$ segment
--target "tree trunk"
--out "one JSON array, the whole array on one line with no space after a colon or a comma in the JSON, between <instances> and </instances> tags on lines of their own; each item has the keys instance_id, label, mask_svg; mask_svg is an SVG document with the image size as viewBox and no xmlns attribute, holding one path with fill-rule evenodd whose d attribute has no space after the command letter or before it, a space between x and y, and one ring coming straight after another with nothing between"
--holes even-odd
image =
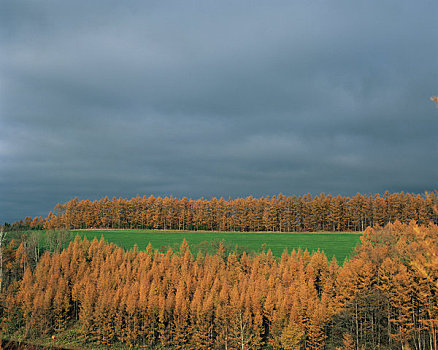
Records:
<instances>
[{"instance_id":1,"label":"tree trunk","mask_svg":"<svg viewBox=\"0 0 438 350\"><path fill-rule=\"evenodd\" d=\"M3 242L7 234L2 227L0 230L0 293L2 292L3 278L3 259L2 248Z\"/></svg>"}]
</instances>

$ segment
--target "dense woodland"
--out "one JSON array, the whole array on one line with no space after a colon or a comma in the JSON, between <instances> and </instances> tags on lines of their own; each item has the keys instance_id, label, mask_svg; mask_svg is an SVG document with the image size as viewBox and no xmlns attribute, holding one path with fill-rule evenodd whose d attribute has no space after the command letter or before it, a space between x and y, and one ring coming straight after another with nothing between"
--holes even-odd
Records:
<instances>
[{"instance_id":1,"label":"dense woodland","mask_svg":"<svg viewBox=\"0 0 438 350\"><path fill-rule=\"evenodd\" d=\"M138 196L129 200L120 198L109 199L106 197L98 201L94 201L73 199L64 204L57 204L53 211L44 219L40 217L33 218L27 217L24 221L16 222L13 226L18 229L28 228L39 229L76 229L99 228L147 229L192 230L246 231L363 231L367 226L384 225L397 220L404 223L414 220L421 224L431 221L438 225L438 214L432 209L437 203L437 193L414 194L402 193L386 194L366 195L359 193L352 197L324 195L313 196L309 194L302 196L285 196L281 194L276 196L256 198L252 197L225 200L215 198L208 200L202 198L197 200L171 197Z\"/></svg>"},{"instance_id":2,"label":"dense woodland","mask_svg":"<svg viewBox=\"0 0 438 350\"><path fill-rule=\"evenodd\" d=\"M418 225L414 222L403 224L397 221L384 227L367 228L353 258L339 267L336 261L329 262L323 253L286 252L279 258L273 257L270 251L250 256L234 252L226 253L221 245L215 254L192 254L185 240L178 251L160 252L149 247L144 251L134 249L126 251L101 239L90 242L77 236L67 248L45 253L39 258L33 248L24 242L13 241L3 248L4 282L1 295L1 326L3 333L9 336L37 337L60 333L67 329L76 334L84 343L93 342L105 345L121 343L134 347L172 349L379 349L437 349L438 309L438 226L432 224Z\"/></svg>"}]
</instances>

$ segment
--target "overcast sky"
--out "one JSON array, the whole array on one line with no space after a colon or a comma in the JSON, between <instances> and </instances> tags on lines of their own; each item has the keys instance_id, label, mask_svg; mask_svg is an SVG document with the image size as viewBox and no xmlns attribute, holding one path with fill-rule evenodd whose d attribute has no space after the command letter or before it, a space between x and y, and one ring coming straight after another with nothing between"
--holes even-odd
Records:
<instances>
[{"instance_id":1,"label":"overcast sky","mask_svg":"<svg viewBox=\"0 0 438 350\"><path fill-rule=\"evenodd\" d=\"M438 1L350 1L208 1L31 1L1 0L0 9L0 222L47 214L56 204L76 197L93 200L104 196L167 195L192 197L232 196L319 193L344 194L409 191L421 193L438 187L438 110L428 98L438 94Z\"/></svg>"}]
</instances>

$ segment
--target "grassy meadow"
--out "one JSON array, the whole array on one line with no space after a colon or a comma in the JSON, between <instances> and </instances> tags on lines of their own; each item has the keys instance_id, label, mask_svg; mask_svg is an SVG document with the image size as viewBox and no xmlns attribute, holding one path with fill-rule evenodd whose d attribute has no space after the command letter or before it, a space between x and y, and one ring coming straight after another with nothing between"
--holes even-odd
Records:
<instances>
[{"instance_id":1,"label":"grassy meadow","mask_svg":"<svg viewBox=\"0 0 438 350\"><path fill-rule=\"evenodd\" d=\"M275 256L280 256L286 248L290 252L299 248L310 251L323 250L330 260L334 255L341 264L350 254L360 239L361 233L294 233L272 232L222 232L200 231L173 231L151 230L109 230L99 229L97 230L78 230L70 231L75 235L86 236L90 241L95 237L99 239L103 236L105 240L112 242L126 249L132 248L136 243L139 249L145 249L150 242L154 249L168 250L167 248L177 249L185 237L194 255L200 250L214 251L215 243L222 242L227 247L233 247L237 245L239 250L243 250L247 252L259 252L264 249L270 249Z\"/></svg>"}]
</instances>

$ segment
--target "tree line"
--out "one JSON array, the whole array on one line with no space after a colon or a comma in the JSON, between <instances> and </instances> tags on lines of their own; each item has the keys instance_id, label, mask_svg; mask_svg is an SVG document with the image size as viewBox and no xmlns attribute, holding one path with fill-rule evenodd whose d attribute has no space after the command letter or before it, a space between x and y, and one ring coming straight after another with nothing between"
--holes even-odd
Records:
<instances>
[{"instance_id":1,"label":"tree line","mask_svg":"<svg viewBox=\"0 0 438 350\"><path fill-rule=\"evenodd\" d=\"M339 267L335 259L329 262L323 252L285 251L280 258L275 258L269 250L249 256L245 253L225 252L221 244L214 254L192 254L185 240L178 251L161 252L148 246L143 252L136 247L127 251L101 240L88 241L78 236L67 248L45 253L37 262L31 259L32 254L24 242L13 241L3 250L5 285L1 294L1 328L4 335L28 338L48 336L70 329L84 343L97 343L105 346L122 343L132 347L178 349L349 349L437 349L438 323L438 226L433 224L419 225L414 222L403 224L397 221L383 227L367 228L353 257Z\"/></svg>"},{"instance_id":2,"label":"tree line","mask_svg":"<svg viewBox=\"0 0 438 350\"><path fill-rule=\"evenodd\" d=\"M169 197L139 196L129 199L107 197L94 201L73 199L63 204L57 204L45 220L41 217L32 218L28 217L23 221L14 223L15 229L76 229L99 228L132 229L202 230L235 231L280 231L285 232L298 231L362 231L368 226L385 225L396 220L407 224L412 219L420 223L433 222L438 225L438 215L432 209L438 203L436 193L414 194L385 192L384 194L366 195L359 193L351 197L320 194L316 196L308 194L301 196L287 196L280 194L276 196L256 198L251 197L232 199L214 198L210 200Z\"/></svg>"}]
</instances>

